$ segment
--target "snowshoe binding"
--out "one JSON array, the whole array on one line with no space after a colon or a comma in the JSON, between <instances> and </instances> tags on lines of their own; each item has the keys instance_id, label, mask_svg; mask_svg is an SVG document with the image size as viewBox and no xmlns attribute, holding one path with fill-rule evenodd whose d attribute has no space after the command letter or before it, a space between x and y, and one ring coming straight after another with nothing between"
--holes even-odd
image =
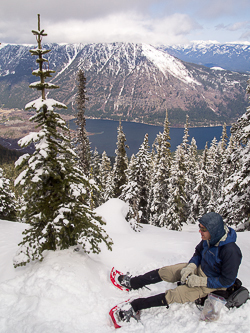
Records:
<instances>
[{"instance_id":1,"label":"snowshoe binding","mask_svg":"<svg viewBox=\"0 0 250 333\"><path fill-rule=\"evenodd\" d=\"M131 319L136 320L134 321L138 322L140 318L140 312L139 310L136 314L129 300L126 301L121 303L117 305L110 310L109 315L111 319L111 323L113 324L115 328L119 328L130 323Z\"/></svg>"},{"instance_id":2,"label":"snowshoe binding","mask_svg":"<svg viewBox=\"0 0 250 333\"><path fill-rule=\"evenodd\" d=\"M129 276L129 273L125 274L124 274L117 270L113 267L110 273L110 279L114 286L123 291L129 291L132 289L130 283L131 276Z\"/></svg>"}]
</instances>

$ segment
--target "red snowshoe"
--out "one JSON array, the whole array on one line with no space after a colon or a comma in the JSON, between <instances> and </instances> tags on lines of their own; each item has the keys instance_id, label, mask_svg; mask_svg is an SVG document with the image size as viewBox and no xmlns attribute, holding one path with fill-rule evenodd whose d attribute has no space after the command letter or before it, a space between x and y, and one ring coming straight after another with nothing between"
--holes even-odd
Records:
<instances>
[{"instance_id":1,"label":"red snowshoe","mask_svg":"<svg viewBox=\"0 0 250 333\"><path fill-rule=\"evenodd\" d=\"M123 291L129 291L132 289L129 287L129 283L124 284L118 280L119 277L124 276L129 280L131 278L128 275L124 274L117 270L113 267L110 273L110 279L114 286Z\"/></svg>"},{"instance_id":2,"label":"red snowshoe","mask_svg":"<svg viewBox=\"0 0 250 333\"><path fill-rule=\"evenodd\" d=\"M116 328L119 328L123 326L128 324L132 318L138 322L140 318L140 312L139 310L136 314L132 307L129 301L131 300L127 300L127 301L121 303L115 306L110 310L109 314L111 321L112 325Z\"/></svg>"}]
</instances>

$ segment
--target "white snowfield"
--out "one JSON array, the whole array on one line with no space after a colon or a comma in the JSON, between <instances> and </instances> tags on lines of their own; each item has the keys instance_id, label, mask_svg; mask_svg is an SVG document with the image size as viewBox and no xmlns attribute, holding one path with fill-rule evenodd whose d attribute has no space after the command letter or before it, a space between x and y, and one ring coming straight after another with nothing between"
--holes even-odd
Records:
<instances>
[{"instance_id":1,"label":"white snowfield","mask_svg":"<svg viewBox=\"0 0 250 333\"><path fill-rule=\"evenodd\" d=\"M169 73L177 78L187 84L189 84L202 85L192 77L191 78L190 74L183 63L178 59L168 54L168 53L157 50L154 47L147 44L142 44L142 47L143 53L149 60L153 62L156 67L158 67L161 72L162 72L167 78Z\"/></svg>"},{"instance_id":2,"label":"white snowfield","mask_svg":"<svg viewBox=\"0 0 250 333\"><path fill-rule=\"evenodd\" d=\"M128 207L125 203L118 199L112 199L97 209L98 214L102 216L107 223L106 229L114 242L113 251L108 251L103 244L101 255L87 255L82 251L74 252L74 247L67 250L54 252L48 251L43 262L33 262L24 267L13 269L12 259L22 238L21 234L25 227L23 224L0 220L0 333L103 333L116 331L109 323L108 312L116 304L130 298L145 297L163 292L167 289L174 288L175 284L162 282L151 286L151 290L145 289L128 293L119 290L113 286L109 280L109 272L113 266L124 272L130 271L131 274L140 274L167 265L188 261L193 254L195 245L200 241L200 237L197 225L189 225L184 227L182 232L172 231L148 225L145 225L140 233L134 232L125 219ZM240 308L229 310L223 307L219 321L208 323L200 320L200 312L193 303L179 304L171 304L169 309L161 307L143 310L140 323L133 322L127 326L121 328L116 332L165 333L181 332L186 333L201 333L205 332L214 333L250 333L250 300ZM243 252L243 259L238 276L242 281L244 286L250 289L250 251L249 232L238 233L237 243Z\"/></svg>"}]
</instances>

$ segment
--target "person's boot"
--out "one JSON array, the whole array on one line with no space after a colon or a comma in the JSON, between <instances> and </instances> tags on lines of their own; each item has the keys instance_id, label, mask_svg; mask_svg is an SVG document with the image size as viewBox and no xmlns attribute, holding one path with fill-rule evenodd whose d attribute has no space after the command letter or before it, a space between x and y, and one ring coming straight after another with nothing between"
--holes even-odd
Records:
<instances>
[{"instance_id":1,"label":"person's boot","mask_svg":"<svg viewBox=\"0 0 250 333\"><path fill-rule=\"evenodd\" d=\"M161 277L159 275L159 269L157 269L146 273L145 274L130 278L130 283L131 289L139 289L147 285L154 284L162 281Z\"/></svg>"},{"instance_id":2,"label":"person's boot","mask_svg":"<svg viewBox=\"0 0 250 333\"><path fill-rule=\"evenodd\" d=\"M137 321L138 321L138 316L139 316L138 312L135 312L131 304L131 303L128 302L127 304L120 309L118 315L121 321L126 322L130 322L131 317Z\"/></svg>"},{"instance_id":3,"label":"person's boot","mask_svg":"<svg viewBox=\"0 0 250 333\"><path fill-rule=\"evenodd\" d=\"M159 269L158 269L151 271L139 276L133 277L129 276L129 273L122 275L118 276L118 281L121 286L126 288L130 290L132 289L135 290L139 289L147 285L154 284L160 282L162 282L162 280L158 273Z\"/></svg>"},{"instance_id":4,"label":"person's boot","mask_svg":"<svg viewBox=\"0 0 250 333\"><path fill-rule=\"evenodd\" d=\"M119 283L121 286L130 290L132 289L130 282L131 278L131 276L127 275L130 273L128 273L124 275L119 275L117 279Z\"/></svg>"},{"instance_id":5,"label":"person's boot","mask_svg":"<svg viewBox=\"0 0 250 333\"><path fill-rule=\"evenodd\" d=\"M130 303L135 312L139 311L143 309L151 308L152 307L165 306L168 308L169 306L167 302L165 297L165 293L161 293L163 294L160 294L146 298L139 298L132 301Z\"/></svg>"},{"instance_id":6,"label":"person's boot","mask_svg":"<svg viewBox=\"0 0 250 333\"><path fill-rule=\"evenodd\" d=\"M165 293L146 298L141 298L130 301L126 301L122 304L118 305L111 309L109 313L110 316L113 324L115 328L119 328L125 325L131 321L131 319L135 319L138 322L140 318L140 310L159 306L166 306L168 309L168 304L165 298Z\"/></svg>"}]
</instances>

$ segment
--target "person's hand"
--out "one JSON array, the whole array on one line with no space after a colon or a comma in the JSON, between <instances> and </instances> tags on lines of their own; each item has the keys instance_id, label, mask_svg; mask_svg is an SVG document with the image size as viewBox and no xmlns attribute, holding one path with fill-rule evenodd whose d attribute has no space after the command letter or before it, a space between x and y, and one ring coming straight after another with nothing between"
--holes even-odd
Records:
<instances>
[{"instance_id":1,"label":"person's hand","mask_svg":"<svg viewBox=\"0 0 250 333\"><path fill-rule=\"evenodd\" d=\"M194 263L191 263L189 264L181 270L180 275L181 273L181 283L184 284L186 283L186 280L189 275L194 274L194 272L197 267Z\"/></svg>"},{"instance_id":2,"label":"person's hand","mask_svg":"<svg viewBox=\"0 0 250 333\"><path fill-rule=\"evenodd\" d=\"M192 274L194 275L190 275L187 279L186 283L188 286L189 287L196 287L207 286L207 277L200 277L196 275Z\"/></svg>"}]
</instances>

